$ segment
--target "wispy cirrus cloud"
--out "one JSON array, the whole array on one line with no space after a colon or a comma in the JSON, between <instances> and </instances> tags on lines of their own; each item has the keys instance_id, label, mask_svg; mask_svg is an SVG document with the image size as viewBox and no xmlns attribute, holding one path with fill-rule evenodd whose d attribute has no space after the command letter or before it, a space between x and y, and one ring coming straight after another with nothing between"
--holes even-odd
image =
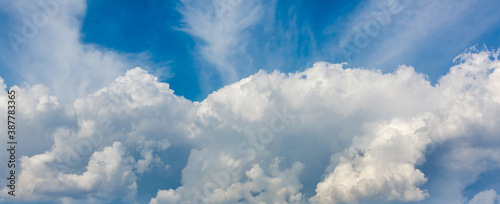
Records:
<instances>
[{"instance_id":1,"label":"wispy cirrus cloud","mask_svg":"<svg viewBox=\"0 0 500 204\"><path fill-rule=\"evenodd\" d=\"M392 67L402 64L411 64L419 70L424 70L433 76L433 80L437 80L437 77L446 73L438 67L450 66L453 58L468 47L486 42L477 41L480 37L494 30L500 19L498 12L493 12L500 7L493 1L484 1L480 2L470 1L421 1L405 0L399 1L390 0L386 1L369 1L360 3L354 11L346 15L346 21L341 23L335 23L325 28L324 32L337 34L338 36L332 37L329 46L322 50L322 54L327 54L334 59L348 62L354 65L391 71ZM332 46L338 48L332 50Z\"/></svg>"},{"instance_id":2,"label":"wispy cirrus cloud","mask_svg":"<svg viewBox=\"0 0 500 204\"><path fill-rule=\"evenodd\" d=\"M192 0L183 0L181 5L178 9L183 17L182 21L184 25L181 29L194 37L198 40L196 49L202 58L208 62L208 67L213 68L224 83L233 82L240 78L242 73L249 69L248 65L253 62L247 51L248 47L253 43L254 39L250 31L259 24L274 18L267 15L274 10L274 1L267 2L263 1L223 0L212 1ZM205 74L210 74L210 71L205 70Z\"/></svg>"}]
</instances>

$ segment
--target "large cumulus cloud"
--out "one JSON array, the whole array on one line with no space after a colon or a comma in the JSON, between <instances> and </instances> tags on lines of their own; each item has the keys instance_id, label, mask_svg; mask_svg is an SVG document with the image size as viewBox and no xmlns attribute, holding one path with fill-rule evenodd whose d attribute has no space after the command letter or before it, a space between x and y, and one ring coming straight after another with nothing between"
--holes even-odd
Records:
<instances>
[{"instance_id":1,"label":"large cumulus cloud","mask_svg":"<svg viewBox=\"0 0 500 204\"><path fill-rule=\"evenodd\" d=\"M133 202L141 188L138 181L144 173L170 163L159 154L177 146L189 147L190 153L182 172L181 185L175 188L160 189L150 203L352 203L364 201L417 201L437 199L448 199L450 195L460 202L465 201L460 191L475 182L483 172L498 169L500 140L496 136L500 112L500 77L498 52L471 50L457 57L457 64L435 85L431 85L425 75L416 73L412 67L402 66L392 73L348 67L344 64L318 63L303 72L292 73L266 72L262 71L220 89L200 102L192 102L174 94L167 83L159 83L156 78L140 68L132 69L95 93L78 99L68 105L62 105L42 85L14 87L19 93L19 120L25 123L23 129L36 131L21 132L19 136L27 146L28 140L43 137L41 148L23 152L19 177L19 199L56 200L67 202L109 202L117 199ZM454 175L439 185L456 187L455 194L445 194L423 184L433 184L432 179L423 169L430 157L442 162L439 167L430 165L433 171L450 172ZM492 199L493 195L489 189L480 189L486 191L466 200ZM6 91L1 91L0 100L6 102ZM448 147L441 151L432 151L439 147Z\"/></svg>"}]
</instances>

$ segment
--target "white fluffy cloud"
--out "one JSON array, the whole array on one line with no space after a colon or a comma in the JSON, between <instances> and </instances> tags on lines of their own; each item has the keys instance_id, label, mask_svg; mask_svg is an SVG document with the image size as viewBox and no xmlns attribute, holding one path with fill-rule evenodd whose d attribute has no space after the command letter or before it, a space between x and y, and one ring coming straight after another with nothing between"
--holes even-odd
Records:
<instances>
[{"instance_id":1,"label":"white fluffy cloud","mask_svg":"<svg viewBox=\"0 0 500 204\"><path fill-rule=\"evenodd\" d=\"M304 197L300 191L302 187L297 176L303 172L303 164L298 162L293 164L291 168L283 171L279 169L280 162L279 158L275 158L269 167L269 177L259 164L255 164L240 177L234 174L234 172L221 171L217 173L211 173L210 178L200 189L181 187L175 190L160 190L156 198L151 199L151 204L162 203L234 203L240 202L257 203L282 203L286 201L293 203L304 203Z\"/></svg>"},{"instance_id":2,"label":"white fluffy cloud","mask_svg":"<svg viewBox=\"0 0 500 204\"><path fill-rule=\"evenodd\" d=\"M54 157L50 154L40 155L22 159L22 166L23 170L19 176L19 185L22 185L22 191L19 195L23 196L31 192L34 197L30 199L42 199L35 196L44 196L55 195L63 200L69 198L84 198L94 202L110 199L119 198L126 200L131 200L135 198L137 185L135 173L133 171L133 158L126 156L126 150L120 142L115 142L112 146L106 147L101 151L97 151L93 153L89 161L85 172L81 174L75 174L58 172L44 164L54 161Z\"/></svg>"},{"instance_id":3,"label":"white fluffy cloud","mask_svg":"<svg viewBox=\"0 0 500 204\"><path fill-rule=\"evenodd\" d=\"M58 200L62 202L109 202L114 200L133 201L141 188L137 181L154 167L166 172L165 165L171 166L170 161L161 158L160 154L173 147L182 146L191 148L187 162L182 171L181 186L173 189L159 189L156 197L151 199L150 203L333 203L371 201L418 201L443 197L423 187L431 179L421 168L428 160L430 148L455 142L463 145L431 156L442 159L444 168L433 171L448 171L457 176L440 185L460 184L457 197L461 197L460 190L474 183L481 173L499 168L500 154L497 150L500 142L495 135L499 130L496 125L500 118L500 63L497 52L473 51L461 55L456 59L458 64L434 86L411 67L402 66L393 73L384 74L379 71L344 67L345 65L320 62L303 72L286 74L278 72L267 73L262 71L216 91L201 102L192 102L175 95L167 83L162 83L142 69L136 68L117 78L109 85L68 105L61 105L48 89L40 85L14 87L19 93L19 121L25 122L23 130L34 130L20 133L21 144L30 146L29 140L44 137L41 148L22 152L18 199L35 200ZM488 199L489 194L481 193L471 200ZM6 102L6 91L1 91L0 100Z\"/></svg>"},{"instance_id":4,"label":"white fluffy cloud","mask_svg":"<svg viewBox=\"0 0 500 204\"><path fill-rule=\"evenodd\" d=\"M46 199L56 196L62 200L70 199L96 199L104 202L119 198L129 200L134 198L137 191L136 176L148 171L152 166L163 164L157 153L168 149L173 141L177 145L186 143L184 137L189 134L189 112L193 104L186 99L175 96L167 84L157 82L157 78L150 75L144 70L137 68L129 71L125 76L116 78L115 82L91 95L75 100L72 104L65 106L60 105L55 97L47 95L47 89L39 85L31 87L12 87L17 93L18 110L17 114L18 126L18 139L20 144L24 144L18 155L25 155L21 160L21 172L19 176L19 192L25 200ZM6 105L7 98L4 90L1 96Z\"/></svg>"},{"instance_id":5,"label":"white fluffy cloud","mask_svg":"<svg viewBox=\"0 0 500 204\"><path fill-rule=\"evenodd\" d=\"M499 202L498 197L499 197L496 192L495 190L491 189L489 190L483 191L475 195L469 202L469 204L495 204Z\"/></svg>"}]
</instances>

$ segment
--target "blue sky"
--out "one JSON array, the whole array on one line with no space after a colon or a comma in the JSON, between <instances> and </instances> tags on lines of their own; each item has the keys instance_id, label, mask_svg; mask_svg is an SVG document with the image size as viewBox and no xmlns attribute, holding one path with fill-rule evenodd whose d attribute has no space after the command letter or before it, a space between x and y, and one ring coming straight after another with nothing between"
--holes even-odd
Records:
<instances>
[{"instance_id":1,"label":"blue sky","mask_svg":"<svg viewBox=\"0 0 500 204\"><path fill-rule=\"evenodd\" d=\"M6 100L6 90L12 88L19 92L20 149L19 198L6 197L3 186L0 202L35 203L180 203L198 198L210 203L280 202L287 203L443 203L500 203L500 141L497 136L500 119L500 2L493 0L478 1L386 0L300 0L294 1L272 0L179 0L76 0L71 2L62 0L16 1L0 0L0 101ZM5 163L6 155L3 151L0 163Z\"/></svg>"},{"instance_id":2,"label":"blue sky","mask_svg":"<svg viewBox=\"0 0 500 204\"><path fill-rule=\"evenodd\" d=\"M433 83L449 69L454 58L471 46L485 44L490 50L499 47L499 31L498 20L494 14L499 5L492 1L460 3L456 6L450 6L444 3L429 4L410 1L406 1L401 13L391 14L388 24L383 26L373 37L369 37L370 42L347 59L341 51L347 38L352 41L356 33L355 28L362 28L376 19L371 14L389 8L388 3L372 3L368 1L272 1L266 4L266 8L257 21L250 25L237 37L249 41L241 49L235 50L229 65L238 72L230 79L222 79L214 63L200 55L201 50L208 43L204 39L185 31L188 26L179 10L183 7L180 1L111 1L87 1L87 10L79 18L81 25L79 40L85 44L90 44L124 53L146 53L150 55L151 69L162 73L161 80L169 83L176 93L192 100L201 101L210 93L230 83L254 73L260 69L268 71L277 70L287 72L302 71L317 61L326 61L334 63L347 62L353 66L390 72L402 64L414 66L417 71L428 75ZM13 66L2 59L3 68L1 74L7 76L6 80L9 85L22 83L26 80L20 73L16 73ZM10 33L17 25L13 25L4 11L2 20L5 24L3 33ZM428 13L416 13L418 9L427 9ZM229 3L226 10L235 9ZM387 57L382 60L379 56L385 53ZM392 53L397 49L401 50L397 53Z\"/></svg>"},{"instance_id":3,"label":"blue sky","mask_svg":"<svg viewBox=\"0 0 500 204\"><path fill-rule=\"evenodd\" d=\"M362 17L372 20L371 13L385 9L384 6L366 9L368 2L358 1L302 1L286 2L278 1L271 5L275 7L273 15L266 15L256 23L245 30L251 43L243 52L250 55L253 67L241 67L242 72L236 79L244 77L260 69L271 71L275 69L287 72L301 71L310 66L316 61L327 61L335 63L348 62L353 66L380 69L386 72L390 72L402 64L414 66L417 71L427 74L433 83L448 71L453 59L468 48L475 45L485 45L492 50L498 47L500 29L497 20L493 19L481 26L485 18L499 7L490 1L474 3L463 12L452 10L448 13L429 15L429 21L436 21L449 16L453 17L452 21L440 23L438 28L431 27L423 34L411 29L417 26L405 21L411 13L411 7L418 3L412 2L399 13L391 17L391 22L376 35L367 46L363 48L350 59L345 59L344 55L335 50L341 49L339 33L348 32L356 27L363 27L368 22L361 22L351 27L347 21L353 17L353 12ZM192 100L203 100L208 94L234 80L225 82L219 78L217 73L203 73L211 76L209 81L198 74L206 69L211 70L214 66L198 55L197 51L204 42L182 31L184 24L178 9L181 5L176 1L146 1L142 2L126 1L88 1L88 10L83 22L81 33L83 42L95 44L108 48L129 53L147 52L151 54L153 62L161 64L165 63L170 69L171 76L166 80L178 94ZM389 45L392 38L399 37L399 32L412 32L396 40L403 46L410 43L412 48L406 48L406 52L400 53L383 62L378 62L374 59L363 59L366 54L378 55L396 48ZM263 52L279 52L281 60L277 64L272 57L258 56ZM283 50L284 44L290 49ZM237 64L245 66L244 61Z\"/></svg>"}]
</instances>

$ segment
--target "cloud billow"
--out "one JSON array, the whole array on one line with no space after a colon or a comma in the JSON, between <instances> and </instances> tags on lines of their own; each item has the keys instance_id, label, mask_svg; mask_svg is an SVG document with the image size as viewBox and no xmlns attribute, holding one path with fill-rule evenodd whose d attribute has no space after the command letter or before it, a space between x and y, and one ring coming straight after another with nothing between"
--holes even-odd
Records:
<instances>
[{"instance_id":1,"label":"cloud billow","mask_svg":"<svg viewBox=\"0 0 500 204\"><path fill-rule=\"evenodd\" d=\"M318 63L303 72L287 73L262 71L226 86L211 94L202 102L193 102L175 95L167 83L158 82L157 78L138 68L130 70L93 94L79 98L67 105L62 105L42 85L13 87L19 94L19 121L25 121L25 128L34 130L39 133L20 132L21 143L41 136L47 138L40 148L23 150L19 178L19 200L58 200L62 202L110 202L117 199L132 202L137 198L140 177L155 168L169 171L164 166L171 163L160 155L172 147L183 146L192 149L182 171L181 185L174 189L160 189L150 203L234 203L240 202L259 203L334 203L370 201L427 201L444 196L422 187L427 183L433 183L421 168L430 157L443 158L444 169L432 170L454 172L458 175L476 175L471 179L458 176L448 184L461 183L461 189L471 184L483 172L498 168L500 152L491 146L500 143L496 136L500 112L500 79L498 51L473 51L457 56L457 64L433 86L424 75L416 72L412 67L402 66L392 73L384 74L377 70L346 68L344 64ZM429 154L430 147L438 146L451 141L461 142L462 146L437 154ZM493 191L486 191L477 195L471 201L494 198ZM0 100L6 102L7 96L4 85ZM308 196L307 191L316 193ZM483 161L482 165L473 165Z\"/></svg>"}]
</instances>

